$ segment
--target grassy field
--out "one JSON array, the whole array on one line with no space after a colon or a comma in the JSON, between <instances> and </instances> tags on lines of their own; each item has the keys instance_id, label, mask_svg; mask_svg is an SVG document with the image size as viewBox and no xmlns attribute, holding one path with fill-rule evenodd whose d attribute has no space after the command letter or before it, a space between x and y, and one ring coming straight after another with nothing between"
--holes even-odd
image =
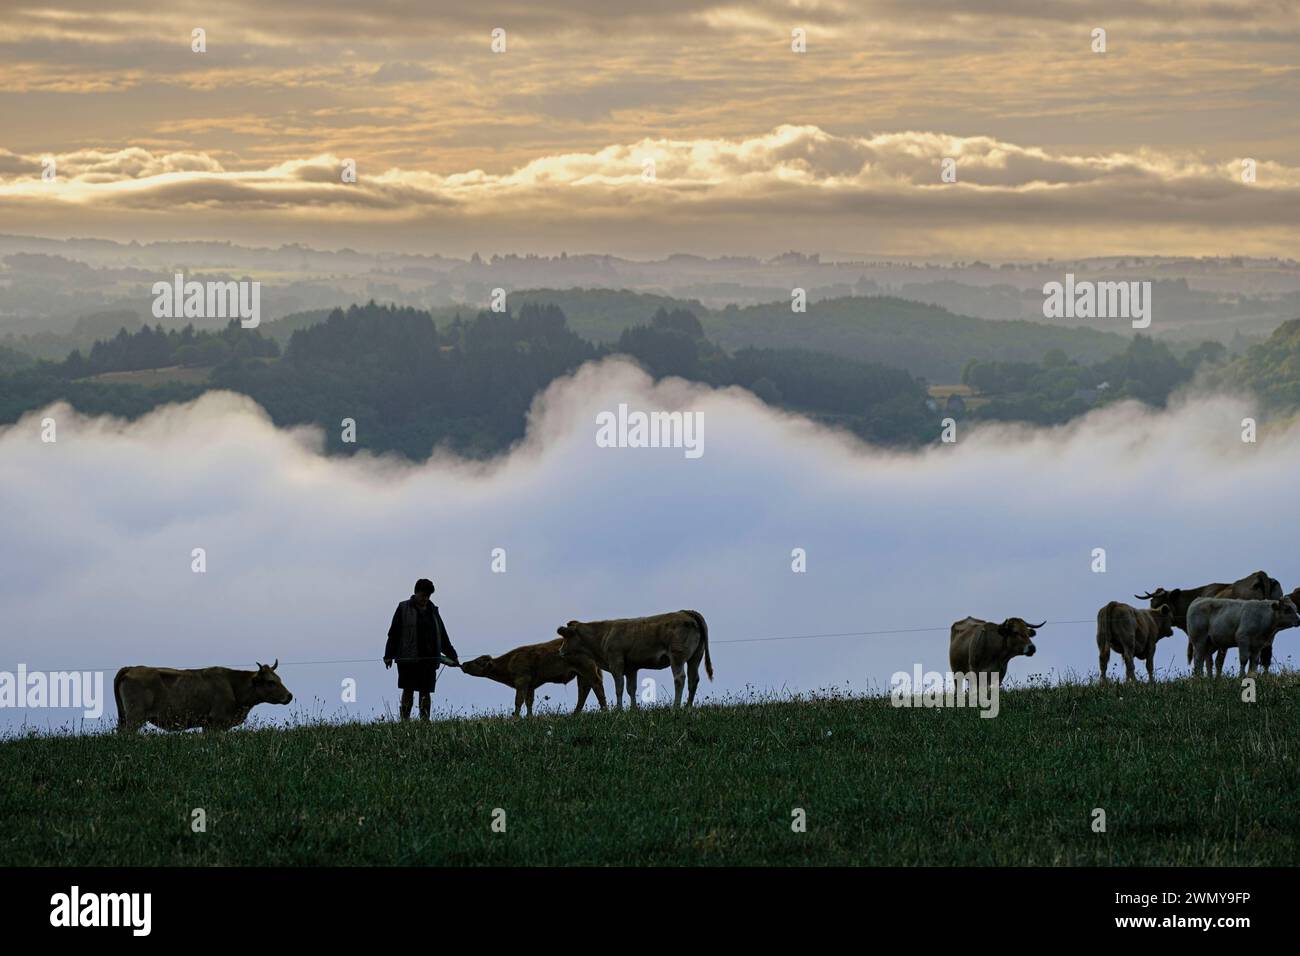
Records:
<instances>
[{"instance_id":1,"label":"grassy field","mask_svg":"<svg viewBox=\"0 0 1300 956\"><path fill-rule=\"evenodd\" d=\"M451 720L436 723L321 725L215 734L29 737L0 742L0 864L453 864L878 864L1294 864L1300 861L1300 679L1291 674L1260 680L1258 703L1242 703L1237 681L1170 681L1148 686L1069 685L1004 691L997 719L981 719L975 710L896 710L880 699L819 698L618 714ZM190 832L193 808L206 810L207 832ZM793 808L806 810L807 832L791 832ZM1092 831L1093 808L1106 810L1106 833ZM496 808L504 809L505 833L491 829Z\"/></svg>"}]
</instances>

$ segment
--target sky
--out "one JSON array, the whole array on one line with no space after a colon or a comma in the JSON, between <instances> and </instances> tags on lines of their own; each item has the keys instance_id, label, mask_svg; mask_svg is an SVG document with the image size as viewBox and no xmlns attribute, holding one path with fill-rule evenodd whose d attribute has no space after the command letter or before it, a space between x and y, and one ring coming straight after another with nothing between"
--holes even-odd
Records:
<instances>
[{"instance_id":1,"label":"sky","mask_svg":"<svg viewBox=\"0 0 1300 956\"><path fill-rule=\"evenodd\" d=\"M922 6L897 0L725 3L708 0L600 0L352 3L344 0L117 2L109 14L97 0L5 3L0 25L0 226L6 233L126 239L212 239L448 253L778 254L792 248L833 256L892 255L984 258L1145 254L1293 256L1300 231L1300 4L1292 0L938 0ZM941 181L943 159L955 159L956 182ZM804 30L806 53L791 51L794 30ZM1106 30L1106 52L1093 52L1095 29ZM205 52L193 52L193 30L205 30ZM342 182L345 162L355 162L356 183ZM1243 160L1254 161L1254 182L1243 182ZM504 31L505 51L491 50L497 29Z\"/></svg>"},{"instance_id":2,"label":"sky","mask_svg":"<svg viewBox=\"0 0 1300 956\"><path fill-rule=\"evenodd\" d=\"M959 426L956 443L910 452L885 451L762 404L747 393L651 379L623 359L606 359L557 381L534 402L526 442L488 465L439 454L422 465L394 459L323 457L319 431L277 429L248 398L216 392L128 424L52 406L0 430L0 541L0 621L4 621L4 671L104 670L107 688L120 665L245 666L275 660L296 701L286 708L261 705L252 720L372 719L396 709L396 675L380 663L392 611L420 576L432 578L445 622L462 659L551 639L563 623L695 608L708 620L715 680L701 683L702 703L760 694L884 692L897 671L947 671L948 625L962 617L1046 619L1035 658L1012 661L1008 680L1024 682L1096 675L1095 616L1101 605L1150 589L1230 581L1264 568L1290 590L1300 582L1296 549L1277 521L1293 511L1300 424L1263 430L1255 444L1241 442L1241 419L1253 411L1243 399L1188 394L1166 411L1121 403L1055 429ZM690 458L679 448L598 448L597 415L624 403L632 410L679 409L704 416L702 455ZM447 669L434 704L441 714L499 713L514 706L511 689ZM80 725L70 711L0 709L0 729L113 726L111 702L102 721ZM1158 644L1159 676L1185 674L1185 638L1180 633ZM542 688L538 704L548 710L572 709L577 686ZM1294 666L1300 631L1277 638L1276 660ZM885 630L908 633L794 640L752 640ZM659 680L658 701L671 700L667 670L641 674ZM40 440L46 417L56 422L55 443ZM192 570L194 548L206 551L206 572ZM356 703L341 699L347 678L356 680ZM505 573L491 569L496 548L505 549ZM1096 547L1106 551L1106 572L1093 571ZM806 553L806 571L794 571L795 548Z\"/></svg>"}]
</instances>

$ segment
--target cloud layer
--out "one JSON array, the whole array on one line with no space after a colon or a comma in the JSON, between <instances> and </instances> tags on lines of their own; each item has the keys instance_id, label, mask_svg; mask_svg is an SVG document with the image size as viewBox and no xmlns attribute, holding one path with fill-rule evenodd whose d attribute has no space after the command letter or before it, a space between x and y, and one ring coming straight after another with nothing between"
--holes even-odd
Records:
<instances>
[{"instance_id":1,"label":"cloud layer","mask_svg":"<svg viewBox=\"0 0 1300 956\"><path fill-rule=\"evenodd\" d=\"M498 175L475 169L444 175L422 170L356 167L357 182L343 182L346 157L325 155L258 168L231 168L202 151L84 150L52 157L59 177L51 183L40 179L42 158L0 151L0 209L9 209L19 224L27 217L93 223L131 216L200 224L206 235L227 228L328 226L335 236L356 238L383 229L387 238L443 227L461 247L505 235L531 249L553 252L579 237L620 229L612 244L648 248L726 247L731 252L767 252L801 240L810 246L901 245L930 253L970 245L1008 255L1076 251L1081 243L1097 254L1170 247L1189 253L1208 240L1243 253L1293 250L1300 225L1300 167L1235 155L1214 162L1188 151L1082 152L1043 149L986 137L910 132L858 137L834 135L816 126L784 126L745 139L658 139L545 156ZM890 230L889 237L861 238L864 223ZM941 182L941 164L953 160L956 182ZM1245 161L1251 160L1255 181L1242 182Z\"/></svg>"},{"instance_id":2,"label":"cloud layer","mask_svg":"<svg viewBox=\"0 0 1300 956\"><path fill-rule=\"evenodd\" d=\"M9 153L0 154L0 213L9 231L132 239L320 240L374 249L389 243L466 256L470 251L776 254L796 243L827 253L977 257L1108 254L1291 254L1295 247L1295 157L1300 149L1300 73L1295 64L1300 5L1235 0L1056 3L956 0L916 7L896 0L737 3L683 0L655 4L566 0L542 8L512 0L479 4L300 2L158 5L126 0L109 17L88 0L60 0L51 6L26 7L0 26L0 119ZM644 150L663 155L657 192L632 188ZM40 191L30 181L45 155L63 158L68 178ZM939 191L936 160L959 146L959 188ZM346 195L337 188L337 158L355 158L363 180ZM1246 193L1236 160L1258 159L1260 184ZM207 52L191 52L191 30L206 29ZM492 53L490 32L507 30L507 52ZM806 30L807 53L791 52L794 29ZM1091 49L1096 28L1107 30L1106 53Z\"/></svg>"},{"instance_id":3,"label":"cloud layer","mask_svg":"<svg viewBox=\"0 0 1300 956\"><path fill-rule=\"evenodd\" d=\"M210 394L192 405L166 408L134 424L80 418L64 407L29 417L1 432L0 613L5 635L0 670L102 668L141 663L193 666L279 658L298 713L373 717L395 700L395 677L378 663L389 618L417 576L431 576L450 632L463 658L548 639L562 622L697 607L710 621L717 682L702 688L715 696L749 690L882 689L896 670L946 669L947 624L963 616L1049 618L1041 637L1039 656L1012 664L1014 677L1095 672L1094 613L1104 603L1143 589L1233 579L1262 566L1291 589L1300 579L1287 521L1300 454L1295 428L1240 443L1241 401L1203 397L1162 413L1121 405L1057 430L987 429L919 454L887 453L771 410L741 391L712 391L672 381L657 386L621 360L585 367L538 398L526 443L490 466L439 456L422 465L322 458L312 431L277 431L254 404L231 394ZM684 408L705 415L705 454L693 461L675 449L596 448L595 415L622 402L635 409ZM439 688L438 703L460 712L506 707L511 691L449 670ZM1180 636L1161 642L1158 666L1180 672L1185 643ZM752 642L748 639L918 628L906 634ZM58 443L40 442L42 416L58 421ZM1278 637L1278 658L1295 657L1295 631ZM358 703L341 703L341 681L358 680ZM1091 573L1092 549L1106 548L1108 573ZM550 706L571 706L575 690L552 688ZM191 550L206 549L208 573L191 573ZM66 711L23 715L36 724L69 720ZM807 550L807 573L790 570L795 547ZM506 551L506 574L491 572L492 549ZM0 722L12 728L20 713L0 710ZM295 663L360 658L367 664Z\"/></svg>"}]
</instances>

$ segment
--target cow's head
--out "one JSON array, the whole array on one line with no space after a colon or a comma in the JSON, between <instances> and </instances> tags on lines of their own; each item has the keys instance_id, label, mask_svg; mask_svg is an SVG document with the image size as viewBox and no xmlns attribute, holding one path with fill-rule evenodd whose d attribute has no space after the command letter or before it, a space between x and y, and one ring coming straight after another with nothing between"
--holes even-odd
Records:
<instances>
[{"instance_id":1,"label":"cow's head","mask_svg":"<svg viewBox=\"0 0 1300 956\"><path fill-rule=\"evenodd\" d=\"M1164 637L1172 636L1174 624L1174 612L1172 607L1167 604L1163 604L1154 610L1157 623L1157 639Z\"/></svg>"},{"instance_id":2,"label":"cow's head","mask_svg":"<svg viewBox=\"0 0 1300 956\"><path fill-rule=\"evenodd\" d=\"M276 672L278 661L278 657L274 664L269 666L258 663L252 682L254 692L258 700L265 703L282 704L288 704L293 700L293 696L287 689Z\"/></svg>"},{"instance_id":3,"label":"cow's head","mask_svg":"<svg viewBox=\"0 0 1300 956\"><path fill-rule=\"evenodd\" d=\"M1298 587L1285 598L1289 600L1300 610L1300 587Z\"/></svg>"},{"instance_id":4,"label":"cow's head","mask_svg":"<svg viewBox=\"0 0 1300 956\"><path fill-rule=\"evenodd\" d=\"M1012 657L1021 655L1032 656L1036 653L1036 647L1031 639L1036 635L1036 630L1044 625L1045 621L1037 625L1029 624L1017 616L1006 620L997 627L998 634L1004 639L1004 646Z\"/></svg>"},{"instance_id":5,"label":"cow's head","mask_svg":"<svg viewBox=\"0 0 1300 956\"><path fill-rule=\"evenodd\" d=\"M1135 594L1136 599L1150 601L1149 607L1154 610L1166 604L1172 607L1177 607L1181 594L1181 589L1168 590L1163 588L1158 588L1153 591L1149 591L1145 594Z\"/></svg>"},{"instance_id":6,"label":"cow's head","mask_svg":"<svg viewBox=\"0 0 1300 956\"><path fill-rule=\"evenodd\" d=\"M486 677L492 661L491 655L482 655L471 660L462 662L461 669L464 673L474 676Z\"/></svg>"},{"instance_id":7,"label":"cow's head","mask_svg":"<svg viewBox=\"0 0 1300 956\"><path fill-rule=\"evenodd\" d=\"M573 656L581 651L581 641L584 625L576 620L571 620L565 625L557 628L557 634L563 639L558 653L562 658Z\"/></svg>"},{"instance_id":8,"label":"cow's head","mask_svg":"<svg viewBox=\"0 0 1300 956\"><path fill-rule=\"evenodd\" d=\"M1286 629L1300 626L1300 613L1297 609L1297 605L1289 598L1272 601L1275 626L1279 629Z\"/></svg>"}]
</instances>

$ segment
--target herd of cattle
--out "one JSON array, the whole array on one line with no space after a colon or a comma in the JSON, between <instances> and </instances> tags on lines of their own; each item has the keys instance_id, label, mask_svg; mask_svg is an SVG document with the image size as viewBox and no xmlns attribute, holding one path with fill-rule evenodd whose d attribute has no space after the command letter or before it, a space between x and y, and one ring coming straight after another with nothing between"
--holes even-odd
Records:
<instances>
[{"instance_id":1,"label":"herd of cattle","mask_svg":"<svg viewBox=\"0 0 1300 956\"><path fill-rule=\"evenodd\" d=\"M701 660L712 681L707 624L698 611L684 610L647 617L587 622L571 621L557 629L558 637L547 642L522 646L498 656L483 655L460 665L463 673L496 681L515 689L515 717L525 708L531 717L536 689L547 683L578 683L577 713L593 691L602 710L607 706L601 671L608 671L614 678L616 705L621 710L625 684L632 708L637 706L637 674L642 670L671 668L675 689L674 706L680 706L685 688L689 707L695 700ZM1300 587L1284 598L1280 583L1261 570L1230 584L1216 583L1189 589L1158 589L1136 597L1151 604L1146 610L1111 601L1097 613L1097 640L1101 678L1104 682L1112 650L1122 656L1128 680L1135 680L1135 660L1145 661L1149 680L1154 681L1155 644L1178 628L1189 636L1187 659L1199 677L1215 657L1213 674L1221 676L1227 651L1238 648L1242 673L1270 666L1273 641L1278 631L1300 625ZM189 670L151 667L122 667L113 684L121 732L136 731L147 721L163 729L228 729L241 723L258 703L288 704L293 698L276 673L278 661L251 672L218 667ZM1012 658L1036 653L1033 639L1046 622L1034 625L1014 616L998 624L969 617L951 625L949 663L956 675L997 674L1002 681Z\"/></svg>"},{"instance_id":2,"label":"herd of cattle","mask_svg":"<svg viewBox=\"0 0 1300 956\"><path fill-rule=\"evenodd\" d=\"M1099 610L1097 617L1097 641L1101 679L1105 681L1112 651L1121 654L1128 680L1135 680L1134 660L1145 661L1149 681L1153 682L1156 642L1179 628L1188 636L1187 659L1197 677L1208 670L1212 656L1215 676L1221 676L1227 652L1235 646L1239 651L1240 673L1270 668L1274 638L1280 630L1300 626L1300 587L1284 597L1280 582L1260 570L1230 584L1214 583L1195 588L1158 589L1134 597L1149 601L1150 609L1139 609L1114 600ZM969 617L953 624L950 635L950 668L956 674L996 673L1004 680L1010 660L1017 656L1031 656L1037 651L1032 639L1043 624L1029 624L1017 616L996 624Z\"/></svg>"}]
</instances>

